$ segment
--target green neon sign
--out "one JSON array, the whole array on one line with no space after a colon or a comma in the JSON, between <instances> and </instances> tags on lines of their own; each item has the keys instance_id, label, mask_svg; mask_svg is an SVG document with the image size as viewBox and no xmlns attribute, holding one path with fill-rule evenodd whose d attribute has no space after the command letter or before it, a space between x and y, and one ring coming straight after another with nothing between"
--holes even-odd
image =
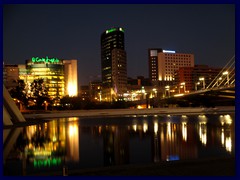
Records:
<instances>
[{"instance_id":1,"label":"green neon sign","mask_svg":"<svg viewBox=\"0 0 240 180\"><path fill-rule=\"evenodd\" d=\"M112 28L108 30L106 30L106 34L116 31L117 31L117 28ZM119 32L120 31L124 32L123 28L119 28Z\"/></svg>"},{"instance_id":2,"label":"green neon sign","mask_svg":"<svg viewBox=\"0 0 240 180\"><path fill-rule=\"evenodd\" d=\"M58 63L59 61L59 59L57 58L48 58L48 56L46 56L46 58L32 57L32 62L38 62L53 63Z\"/></svg>"}]
</instances>

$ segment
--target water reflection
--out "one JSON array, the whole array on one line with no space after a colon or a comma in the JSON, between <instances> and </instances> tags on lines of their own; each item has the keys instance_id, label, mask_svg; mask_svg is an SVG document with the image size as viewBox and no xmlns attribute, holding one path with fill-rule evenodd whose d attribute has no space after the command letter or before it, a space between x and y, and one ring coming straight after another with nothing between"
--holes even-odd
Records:
<instances>
[{"instance_id":1,"label":"water reflection","mask_svg":"<svg viewBox=\"0 0 240 180\"><path fill-rule=\"evenodd\" d=\"M226 115L220 115L219 119L221 123L221 140L222 146L226 148L227 151L231 153L232 151L232 135L231 135L232 133L231 128L232 128L231 124L232 126L232 121L233 121L230 115L228 114Z\"/></svg>"},{"instance_id":2,"label":"water reflection","mask_svg":"<svg viewBox=\"0 0 240 180\"><path fill-rule=\"evenodd\" d=\"M225 115L171 116L172 115L162 116L158 115L152 116L136 116L130 117L85 119L73 118L62 118L53 120L46 123L41 123L23 128L18 130L17 138L13 141L8 140L4 145L4 171L5 175L20 175L31 174L49 170L49 171L56 170L61 171L63 166L67 166L72 169L79 168L107 166L123 164L168 161L174 160L195 159L210 156L234 156L234 149L233 140L235 131L233 123L234 119L234 115ZM14 171L12 166L21 167L19 171Z\"/></svg>"},{"instance_id":3,"label":"water reflection","mask_svg":"<svg viewBox=\"0 0 240 180\"><path fill-rule=\"evenodd\" d=\"M199 134L200 140L203 145L206 145L207 143L207 119L206 115L200 115L198 116L199 122Z\"/></svg>"}]
</instances>

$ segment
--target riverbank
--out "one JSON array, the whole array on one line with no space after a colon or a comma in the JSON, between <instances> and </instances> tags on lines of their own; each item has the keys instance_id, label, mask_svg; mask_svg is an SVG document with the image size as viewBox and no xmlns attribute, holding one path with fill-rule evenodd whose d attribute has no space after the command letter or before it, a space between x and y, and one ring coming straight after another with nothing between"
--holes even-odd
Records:
<instances>
[{"instance_id":1,"label":"riverbank","mask_svg":"<svg viewBox=\"0 0 240 180\"><path fill-rule=\"evenodd\" d=\"M169 115L188 114L196 114L218 113L231 112L235 112L235 106L220 106L222 107L210 108L193 107L177 108L162 108L140 109L113 109L91 110L75 110L53 111L35 111L23 112L23 115L26 120L43 119L57 118L72 117L104 117L108 116L139 115L166 115L171 114Z\"/></svg>"}]
</instances>

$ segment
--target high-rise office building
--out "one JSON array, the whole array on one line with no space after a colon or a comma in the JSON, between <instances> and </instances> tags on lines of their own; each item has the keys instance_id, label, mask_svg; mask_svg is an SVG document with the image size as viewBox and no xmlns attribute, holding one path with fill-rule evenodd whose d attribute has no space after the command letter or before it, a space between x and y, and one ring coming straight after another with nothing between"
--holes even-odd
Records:
<instances>
[{"instance_id":1,"label":"high-rise office building","mask_svg":"<svg viewBox=\"0 0 240 180\"><path fill-rule=\"evenodd\" d=\"M179 69L179 67L194 67L194 56L193 54L181 53L177 53L174 51L158 49L149 49L149 77L152 81L154 84L154 81L162 81L169 82L174 80L174 75L175 71Z\"/></svg>"},{"instance_id":2,"label":"high-rise office building","mask_svg":"<svg viewBox=\"0 0 240 180\"><path fill-rule=\"evenodd\" d=\"M155 81L156 83L158 79L158 53L163 51L161 50L163 49L156 48L154 49L150 48L152 49L148 49L148 56L149 72L149 78L154 85Z\"/></svg>"},{"instance_id":3,"label":"high-rise office building","mask_svg":"<svg viewBox=\"0 0 240 180\"><path fill-rule=\"evenodd\" d=\"M127 68L126 55L124 41L124 32L123 28L118 27L114 27L105 31L101 34L101 60L102 82L102 100L105 101L120 100L123 94L126 90L127 84Z\"/></svg>"},{"instance_id":4,"label":"high-rise office building","mask_svg":"<svg viewBox=\"0 0 240 180\"><path fill-rule=\"evenodd\" d=\"M164 51L159 53L158 54L158 80L161 81L173 81L174 79L174 75L175 71L179 69L179 67L194 67L194 56L193 54L181 53L175 53L175 51L162 50Z\"/></svg>"}]
</instances>

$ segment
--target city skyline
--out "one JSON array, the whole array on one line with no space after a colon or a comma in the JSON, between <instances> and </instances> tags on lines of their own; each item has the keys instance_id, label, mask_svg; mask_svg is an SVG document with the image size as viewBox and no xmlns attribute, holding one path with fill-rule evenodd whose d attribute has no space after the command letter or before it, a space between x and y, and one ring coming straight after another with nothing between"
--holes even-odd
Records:
<instances>
[{"instance_id":1,"label":"city skyline","mask_svg":"<svg viewBox=\"0 0 240 180\"><path fill-rule=\"evenodd\" d=\"M235 4L186 4L172 5L162 4L125 4L115 5L102 4L95 5L77 4L52 4L32 5L22 4L20 5L3 5L3 53L4 63L9 64L24 64L26 59L36 56L43 57L48 56L63 59L78 59L78 73L79 85L85 85L101 75L101 58L100 37L102 32L112 27L122 27L125 31L125 39L127 58L127 71L128 77L136 77L140 75L148 78L148 48L159 48L176 51L178 53L192 53L195 57L195 64L204 64L214 67L223 67L235 53Z\"/></svg>"}]
</instances>

